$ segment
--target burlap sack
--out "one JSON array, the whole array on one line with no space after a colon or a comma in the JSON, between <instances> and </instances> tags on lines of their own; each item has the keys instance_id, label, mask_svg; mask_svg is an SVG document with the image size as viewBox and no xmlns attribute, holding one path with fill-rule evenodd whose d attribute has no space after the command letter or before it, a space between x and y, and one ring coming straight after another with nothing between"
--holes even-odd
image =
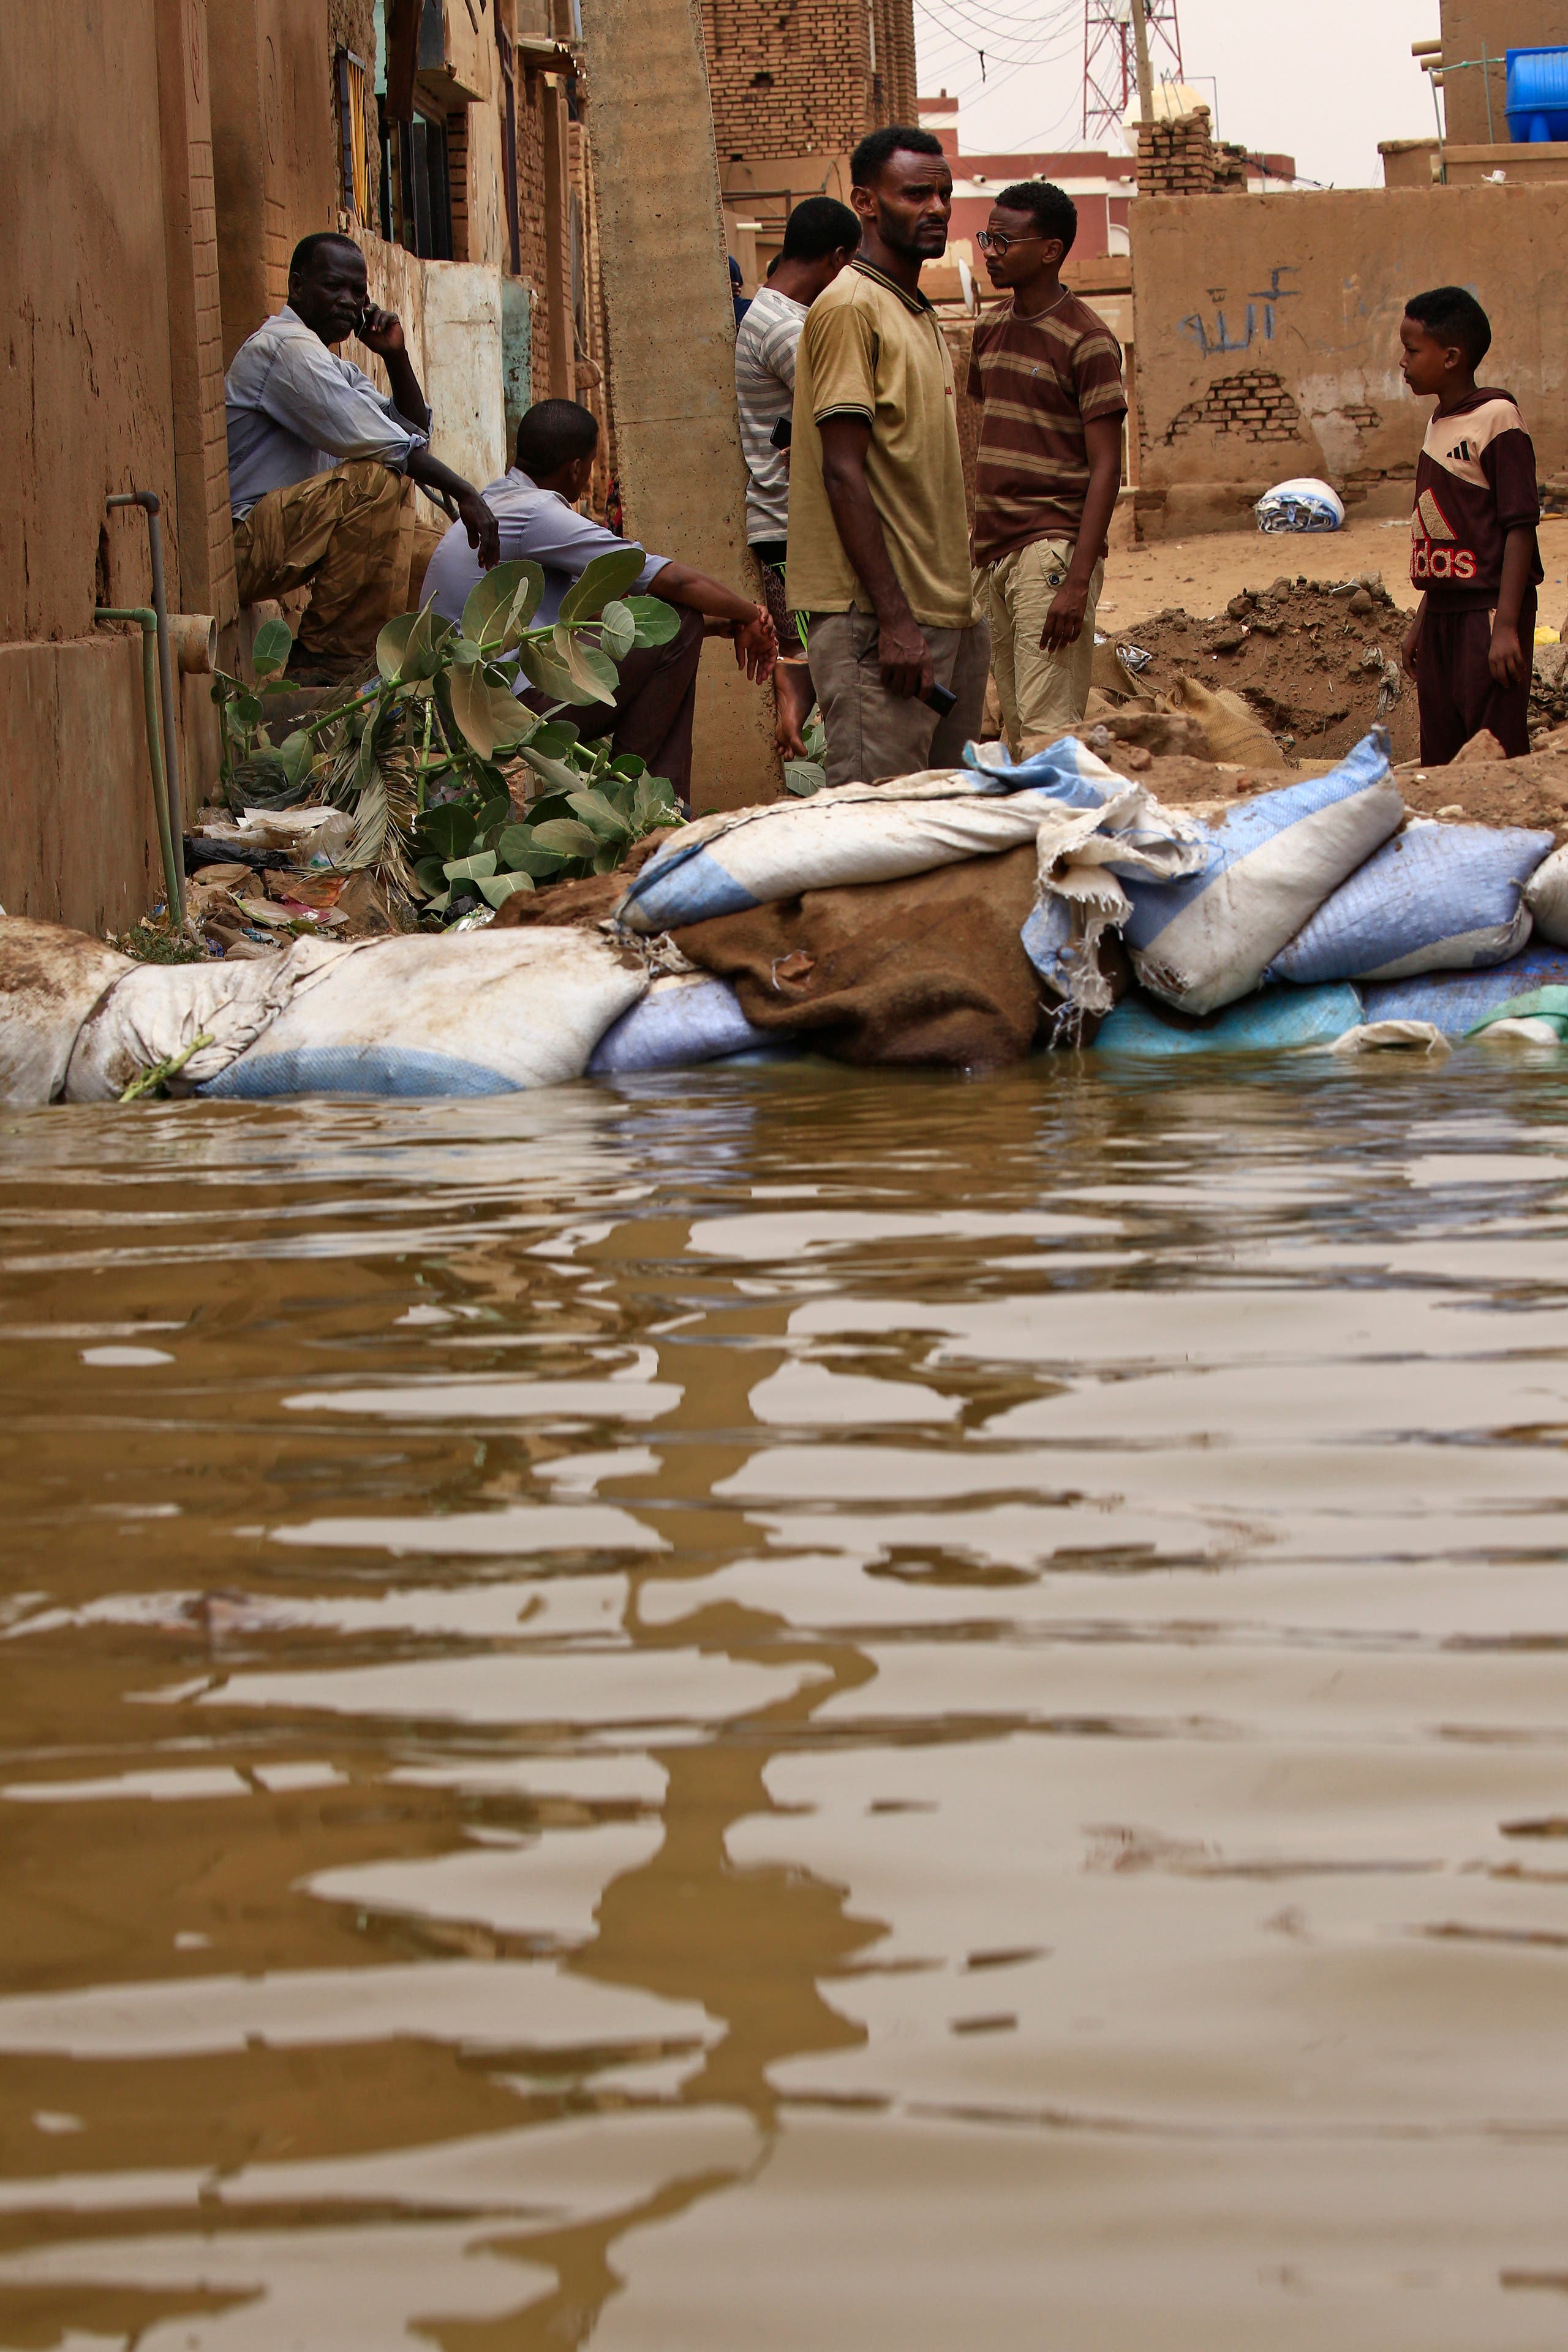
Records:
<instances>
[{"instance_id":1,"label":"burlap sack","mask_svg":"<svg viewBox=\"0 0 1568 2352\"><path fill-rule=\"evenodd\" d=\"M1282 755L1278 743L1239 695L1228 689L1212 689L1193 677L1180 676L1171 695L1162 698L1162 707L1194 717L1203 729L1209 758L1215 761L1271 767L1280 764Z\"/></svg>"},{"instance_id":2,"label":"burlap sack","mask_svg":"<svg viewBox=\"0 0 1568 2352\"><path fill-rule=\"evenodd\" d=\"M1033 844L899 880L816 890L682 928L672 936L692 962L733 982L742 1013L758 1029L808 1039L814 1048L846 1063L989 1069L1017 1061L1028 1054L1040 1021L1044 992L1018 937L1037 897L1037 856Z\"/></svg>"}]
</instances>

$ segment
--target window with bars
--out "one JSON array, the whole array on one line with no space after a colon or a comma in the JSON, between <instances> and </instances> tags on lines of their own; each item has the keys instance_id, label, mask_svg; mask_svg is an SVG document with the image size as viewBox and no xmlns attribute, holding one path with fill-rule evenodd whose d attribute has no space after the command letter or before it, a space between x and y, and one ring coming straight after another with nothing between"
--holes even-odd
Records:
<instances>
[{"instance_id":1,"label":"window with bars","mask_svg":"<svg viewBox=\"0 0 1568 2352\"><path fill-rule=\"evenodd\" d=\"M370 226L369 159L367 142L366 67L356 55L341 47L336 53L342 207L362 226Z\"/></svg>"},{"instance_id":2,"label":"window with bars","mask_svg":"<svg viewBox=\"0 0 1568 2352\"><path fill-rule=\"evenodd\" d=\"M382 233L388 241L399 243L421 257L446 260L454 258L451 171L447 120L441 112L426 110L418 100L411 122L382 120Z\"/></svg>"}]
</instances>

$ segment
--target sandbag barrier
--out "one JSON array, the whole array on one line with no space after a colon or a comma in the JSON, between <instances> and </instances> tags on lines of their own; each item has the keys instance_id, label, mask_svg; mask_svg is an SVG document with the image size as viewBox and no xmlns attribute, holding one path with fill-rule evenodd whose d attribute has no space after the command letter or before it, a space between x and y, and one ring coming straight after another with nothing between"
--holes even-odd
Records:
<instances>
[{"instance_id":1,"label":"sandbag barrier","mask_svg":"<svg viewBox=\"0 0 1568 2352\"><path fill-rule=\"evenodd\" d=\"M1433 1046L1490 1032L1547 1045L1568 1037L1568 856L1546 832L1407 819L1380 727L1328 772L1259 793L1213 821L1163 804L1073 737L1015 764L998 746L970 746L963 767L720 814L683 828L631 877L614 920L594 930L560 924L336 943L303 939L268 961L147 966L79 933L18 918L0 919L0 1099L19 1103L119 1101L166 1078L167 1092L228 1098L503 1093L596 1076L686 1067L781 1046L754 992L749 1019L731 977L700 969L704 924L784 902L938 874L947 867L1031 851L1008 937L1059 1008L1050 1042L1075 1044L1096 1017L1095 1050L1113 1058ZM1102 950L1108 936L1123 942L1139 986L1117 1003Z\"/></svg>"}]
</instances>

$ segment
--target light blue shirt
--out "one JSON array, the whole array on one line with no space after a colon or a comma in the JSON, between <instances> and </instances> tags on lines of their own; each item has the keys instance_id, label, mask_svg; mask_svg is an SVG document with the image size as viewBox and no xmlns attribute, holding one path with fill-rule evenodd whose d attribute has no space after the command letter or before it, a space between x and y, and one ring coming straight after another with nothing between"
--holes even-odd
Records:
<instances>
[{"instance_id":1,"label":"light blue shirt","mask_svg":"<svg viewBox=\"0 0 1568 2352\"><path fill-rule=\"evenodd\" d=\"M607 528L574 509L559 492L540 488L526 473L515 467L485 488L482 496L498 520L501 561L533 560L544 573L544 595L531 627L554 624L564 594L595 555L634 544L616 537ZM421 600L454 622L460 621L468 594L483 576L476 551L470 547L464 524L457 521L446 532L425 573ZM631 593L644 592L669 559L649 554Z\"/></svg>"},{"instance_id":2,"label":"light blue shirt","mask_svg":"<svg viewBox=\"0 0 1568 2352\"><path fill-rule=\"evenodd\" d=\"M361 369L332 352L287 304L250 337L237 352L226 380L226 412L232 515L240 520L261 497L345 461L374 458L402 473L413 451L428 445L428 431L409 422Z\"/></svg>"}]
</instances>

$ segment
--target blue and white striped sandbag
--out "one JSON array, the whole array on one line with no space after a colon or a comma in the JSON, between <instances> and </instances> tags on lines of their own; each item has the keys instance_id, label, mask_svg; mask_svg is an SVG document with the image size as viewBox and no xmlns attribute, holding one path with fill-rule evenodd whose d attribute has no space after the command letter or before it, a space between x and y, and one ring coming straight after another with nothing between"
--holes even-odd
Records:
<instances>
[{"instance_id":1,"label":"blue and white striped sandbag","mask_svg":"<svg viewBox=\"0 0 1568 2352\"><path fill-rule=\"evenodd\" d=\"M1242 1053L1298 1050L1330 1044L1363 1023L1363 1000L1355 988L1342 984L1305 988L1272 987L1197 1022L1173 1015L1167 1007L1138 993L1123 998L1101 1024L1094 1038L1094 1051L1112 1055L1165 1058L1204 1052Z\"/></svg>"},{"instance_id":2,"label":"blue and white striped sandbag","mask_svg":"<svg viewBox=\"0 0 1568 2352\"><path fill-rule=\"evenodd\" d=\"M1205 871L1187 879L1128 885L1133 908L1124 933L1140 982L1150 991L1194 1014L1212 1012L1258 987L1268 966L1330 895L1397 829L1405 811L1389 768L1387 730L1376 727L1330 772L1258 795L1212 825L1216 851Z\"/></svg>"},{"instance_id":3,"label":"blue and white striped sandbag","mask_svg":"<svg viewBox=\"0 0 1568 2352\"><path fill-rule=\"evenodd\" d=\"M479 929L466 934L404 935L369 941L299 988L251 1045L199 1091L205 1095L252 1099L320 1094L377 1097L500 1094L561 1083L582 1076L600 1038L645 992L649 977L638 950L594 931L542 926Z\"/></svg>"},{"instance_id":4,"label":"blue and white striped sandbag","mask_svg":"<svg viewBox=\"0 0 1568 2352\"><path fill-rule=\"evenodd\" d=\"M1506 963L1483 970L1454 972L1432 972L1400 981L1369 984L1363 989L1366 1022L1412 1020L1430 1023L1447 1036L1460 1037L1513 1001L1544 988L1568 985L1568 950L1533 945Z\"/></svg>"},{"instance_id":5,"label":"blue and white striped sandbag","mask_svg":"<svg viewBox=\"0 0 1568 2352\"><path fill-rule=\"evenodd\" d=\"M605 1032L589 1060L587 1075L594 1076L687 1067L776 1044L775 1034L754 1026L742 1012L732 982L707 972L656 977L646 994Z\"/></svg>"},{"instance_id":6,"label":"blue and white striped sandbag","mask_svg":"<svg viewBox=\"0 0 1568 2352\"><path fill-rule=\"evenodd\" d=\"M1391 981L1433 971L1460 971L1500 964L1521 950L1531 934L1531 916L1523 896L1525 884L1553 846L1550 832L1413 820L1331 895L1270 965L1266 978L1301 985L1342 980Z\"/></svg>"},{"instance_id":7,"label":"blue and white striped sandbag","mask_svg":"<svg viewBox=\"0 0 1568 2352\"><path fill-rule=\"evenodd\" d=\"M1066 736L1021 760L1013 761L1002 741L969 742L963 755L966 765L1007 791L1037 791L1063 804L1077 809L1095 808L1125 788L1128 781L1074 736Z\"/></svg>"},{"instance_id":8,"label":"blue and white striped sandbag","mask_svg":"<svg viewBox=\"0 0 1568 2352\"><path fill-rule=\"evenodd\" d=\"M1093 755L1072 741L1050 747L1053 761L1022 790L976 767L926 772L876 786L854 783L813 794L710 815L682 829L637 874L617 910L619 921L635 931L655 934L817 889L905 877L977 856L999 854L1035 837L1043 806L1098 807L1129 784Z\"/></svg>"}]
</instances>

